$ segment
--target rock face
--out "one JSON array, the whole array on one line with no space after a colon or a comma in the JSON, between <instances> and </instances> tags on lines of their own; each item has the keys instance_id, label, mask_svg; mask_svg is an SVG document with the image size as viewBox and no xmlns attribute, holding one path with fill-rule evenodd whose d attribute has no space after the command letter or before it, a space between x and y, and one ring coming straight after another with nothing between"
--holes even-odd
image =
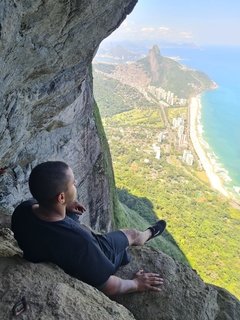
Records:
<instances>
[{"instance_id":1,"label":"rock face","mask_svg":"<svg viewBox=\"0 0 240 320\"><path fill-rule=\"evenodd\" d=\"M0 120L0 214L10 214L17 203L29 197L27 182L30 171L38 163L48 160L62 160L72 166L78 182L79 198L93 215L87 214L84 222L99 230L108 230L112 227L113 200L114 196L111 187L113 178L111 166L104 143L104 137L100 135L101 123L97 115L92 92L91 61L101 41L117 28L126 16L133 8L138 0L106 0L100 1L74 0L35 0L12 1L2 0L0 4Z\"/></svg>"},{"instance_id":2,"label":"rock face","mask_svg":"<svg viewBox=\"0 0 240 320\"><path fill-rule=\"evenodd\" d=\"M240 302L232 295L224 289L204 283L196 273L188 267L175 261L168 256L153 249L145 248L138 248L131 250L132 255L132 259L131 263L119 272L118 275L127 278L131 276L134 270L144 269L146 271L159 273L164 279L164 285L161 293L154 293L131 294L116 298L116 301L122 304L131 311L137 320L155 319L160 320L227 320L240 319Z\"/></svg>"},{"instance_id":3,"label":"rock face","mask_svg":"<svg viewBox=\"0 0 240 320\"><path fill-rule=\"evenodd\" d=\"M106 320L119 320L134 319L133 315L124 307L112 301L96 289L82 282L72 278L54 265L40 264L33 264L28 262L17 256L13 257L14 251L14 243L11 242L9 231L2 230L0 234L1 243L0 248L0 293L1 297L0 304L0 316L1 320L18 319L31 320L35 319L48 320L58 319L65 320L97 320L101 319ZM13 317L14 311L17 311L23 307L23 311L20 316ZM2 243L8 244L9 250L5 248L5 257L2 257L3 249ZM24 310L24 305L20 305L23 297L27 303L26 310ZM15 254L20 249L15 248Z\"/></svg>"},{"instance_id":4,"label":"rock face","mask_svg":"<svg viewBox=\"0 0 240 320\"><path fill-rule=\"evenodd\" d=\"M46 264L31 264L20 257L21 253L16 244L9 229L0 229L0 319L5 320L12 319L12 310L15 304L25 297L28 307L22 314L19 319L31 320L36 319L48 320L55 319L67 320L71 319L90 320L106 319L127 320L135 319L142 320L150 319L163 320L240 320L240 303L227 291L204 283L193 270L176 262L165 254L149 248L136 248L131 250L132 262L117 273L124 278L131 278L134 273L142 267L147 271L160 273L165 280L162 292L158 293L136 293L114 298L119 304L111 300L94 288L80 281L70 277L54 265ZM124 305L130 312L120 305Z\"/></svg>"},{"instance_id":5,"label":"rock face","mask_svg":"<svg viewBox=\"0 0 240 320\"><path fill-rule=\"evenodd\" d=\"M154 83L158 83L160 80L160 73L159 75L160 64L162 61L163 60L159 50L158 46L153 46L153 47L149 52L148 58L149 64L149 68L152 76L152 80Z\"/></svg>"}]
</instances>

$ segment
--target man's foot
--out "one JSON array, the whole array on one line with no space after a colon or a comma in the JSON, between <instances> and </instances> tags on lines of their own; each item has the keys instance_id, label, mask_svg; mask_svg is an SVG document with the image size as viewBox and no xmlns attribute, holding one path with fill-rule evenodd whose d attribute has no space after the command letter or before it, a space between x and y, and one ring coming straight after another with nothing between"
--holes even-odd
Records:
<instances>
[{"instance_id":1,"label":"man's foot","mask_svg":"<svg viewBox=\"0 0 240 320\"><path fill-rule=\"evenodd\" d=\"M148 241L160 235L161 234L162 234L166 227L166 222L164 220L160 220L158 221L152 226L148 228L152 233L152 234L148 240L146 241Z\"/></svg>"}]
</instances>

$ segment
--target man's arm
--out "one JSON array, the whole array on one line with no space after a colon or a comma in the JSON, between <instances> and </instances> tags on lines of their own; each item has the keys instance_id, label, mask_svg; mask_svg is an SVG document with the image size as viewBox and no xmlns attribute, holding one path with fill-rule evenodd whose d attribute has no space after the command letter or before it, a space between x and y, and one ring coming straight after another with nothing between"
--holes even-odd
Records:
<instances>
[{"instance_id":1,"label":"man's arm","mask_svg":"<svg viewBox=\"0 0 240 320\"><path fill-rule=\"evenodd\" d=\"M109 277L109 278L102 289L101 290L105 295L111 296L129 293L134 292L153 291L158 292L162 290L157 286L159 286L163 284L163 280L164 279L160 278L159 274L153 273L146 273L142 270L138 271L140 272L137 272L132 280L125 280L113 275Z\"/></svg>"}]
</instances>

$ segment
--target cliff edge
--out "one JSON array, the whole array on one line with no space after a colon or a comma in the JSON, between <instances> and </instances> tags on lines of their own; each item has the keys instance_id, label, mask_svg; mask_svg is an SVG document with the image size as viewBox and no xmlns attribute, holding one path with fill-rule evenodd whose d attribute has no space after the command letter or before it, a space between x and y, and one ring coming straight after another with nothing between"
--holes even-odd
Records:
<instances>
[{"instance_id":1,"label":"cliff edge","mask_svg":"<svg viewBox=\"0 0 240 320\"><path fill-rule=\"evenodd\" d=\"M96 320L100 318L106 320L118 319L132 320L130 319L144 320L148 319L165 320L240 320L240 302L233 296L225 290L211 285L205 284L193 270L186 266L173 260L168 256L154 249L137 247L131 250L132 262L117 273L124 278L130 278L138 270L143 268L147 271L160 273L165 281L162 291L158 293L136 293L114 298L116 302L111 300L96 289L80 281L69 276L53 264L33 264L21 259L21 252L14 241L11 231L5 228L0 230L0 291L1 295L0 308L1 320L11 319L17 305L24 297L26 306L22 313L18 318L27 320L38 319L79 319Z\"/></svg>"}]
</instances>

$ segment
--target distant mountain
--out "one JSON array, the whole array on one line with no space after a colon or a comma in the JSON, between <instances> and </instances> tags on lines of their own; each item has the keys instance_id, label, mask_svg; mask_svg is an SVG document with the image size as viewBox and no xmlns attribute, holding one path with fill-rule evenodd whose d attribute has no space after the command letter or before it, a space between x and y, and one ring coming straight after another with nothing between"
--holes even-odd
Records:
<instances>
[{"instance_id":1,"label":"distant mountain","mask_svg":"<svg viewBox=\"0 0 240 320\"><path fill-rule=\"evenodd\" d=\"M154 46L149 52L148 56L138 61L137 64L141 67L151 80L150 84L156 87L160 87L164 89L172 92L180 98L188 98L201 92L208 89L214 88L215 84L207 75L203 73L189 68L172 59L162 56L158 47Z\"/></svg>"},{"instance_id":2,"label":"distant mountain","mask_svg":"<svg viewBox=\"0 0 240 320\"><path fill-rule=\"evenodd\" d=\"M191 69L170 58L164 57L161 54L159 48L155 45L149 51L147 56L135 62L115 65L96 64L94 69L107 74L111 77L120 81L125 84L135 87L139 89L148 90L149 86L162 89L167 92L169 91L180 99L187 99L192 96L200 93L206 90L215 88L215 83L204 73Z\"/></svg>"},{"instance_id":3,"label":"distant mountain","mask_svg":"<svg viewBox=\"0 0 240 320\"><path fill-rule=\"evenodd\" d=\"M100 48L97 53L95 59L96 62L103 62L105 61L114 63L118 63L131 61L135 61L143 57L143 54L129 50L122 46L118 44L117 44L113 46L106 46L102 48L100 46Z\"/></svg>"}]
</instances>

